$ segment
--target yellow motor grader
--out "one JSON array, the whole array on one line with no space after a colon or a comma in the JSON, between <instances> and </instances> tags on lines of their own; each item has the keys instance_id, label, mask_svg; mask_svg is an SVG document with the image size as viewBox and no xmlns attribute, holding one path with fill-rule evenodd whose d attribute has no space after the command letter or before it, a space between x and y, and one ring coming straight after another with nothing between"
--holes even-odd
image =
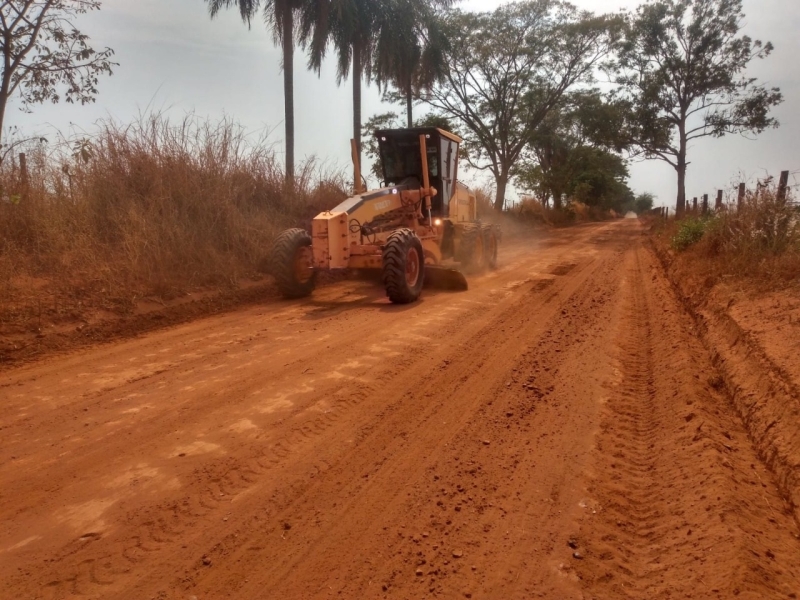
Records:
<instances>
[{"instance_id":1,"label":"yellow motor grader","mask_svg":"<svg viewBox=\"0 0 800 600\"><path fill-rule=\"evenodd\" d=\"M426 278L433 283L456 289L467 289L467 283L463 273L450 265L456 263L464 270L495 269L497 262L497 252L500 233L497 227L478 221L475 195L457 180L458 154L461 137L437 128L376 130L383 176L383 187L373 191L363 190L358 156L352 143L356 186L355 195L313 219L311 234L302 229L289 229L279 235L272 249L271 268L283 297L304 298L314 290L316 273L321 270L352 269L380 270L388 298L394 303L409 303L418 299Z\"/></svg>"}]
</instances>

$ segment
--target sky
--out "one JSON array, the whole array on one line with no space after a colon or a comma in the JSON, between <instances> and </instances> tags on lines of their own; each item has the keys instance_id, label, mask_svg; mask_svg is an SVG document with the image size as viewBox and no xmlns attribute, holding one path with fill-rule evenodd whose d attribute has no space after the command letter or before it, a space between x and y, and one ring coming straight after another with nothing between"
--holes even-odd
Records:
<instances>
[{"instance_id":1,"label":"sky","mask_svg":"<svg viewBox=\"0 0 800 600\"><path fill-rule=\"evenodd\" d=\"M282 154L283 130L283 90L280 53L263 23L255 20L249 30L235 10L226 11L211 21L205 0L103 0L102 9L81 17L75 24L88 35L94 48L113 47L117 64L113 76L101 79L96 103L88 105L52 104L34 106L29 114L19 111L19 104L12 101L6 112L6 125L19 127L25 135L91 134L96 120L111 117L125 123L148 111L160 111L178 119L189 113L214 120L229 116L256 136L268 131L278 153ZM755 62L750 73L768 85L780 87L786 100L773 113L782 124L778 129L766 131L754 140L736 136L699 140L690 147L686 196L714 195L716 189L730 187L740 180L751 181L786 170L792 171L792 183L800 183L800 25L800 0L744 0L745 22L742 32L753 38L772 41L776 49L768 59ZM326 60L319 75L305 70L306 56L299 50L295 57L296 160L314 157L327 169L349 169L349 140L352 135L352 99L349 81L337 87L333 58ZM630 165L630 185L636 193L652 192L660 205L673 206L677 190L675 170L662 161L640 161ZM632 0L572 0L579 8L601 13L634 8L640 2ZM402 108L384 105L375 84L364 89L363 119L391 110L402 112ZM492 10L505 2L501 0L462 0L457 6L463 10Z\"/></svg>"}]
</instances>

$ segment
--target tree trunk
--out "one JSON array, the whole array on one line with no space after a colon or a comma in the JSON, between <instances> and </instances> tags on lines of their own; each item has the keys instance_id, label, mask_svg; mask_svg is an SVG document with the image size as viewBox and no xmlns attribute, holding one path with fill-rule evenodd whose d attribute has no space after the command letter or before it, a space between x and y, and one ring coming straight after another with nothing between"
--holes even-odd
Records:
<instances>
[{"instance_id":1,"label":"tree trunk","mask_svg":"<svg viewBox=\"0 0 800 600\"><path fill-rule=\"evenodd\" d=\"M7 81L8 77L4 77L0 91L0 150L2 147L2 141L5 111L7 106L8 98L8 90L10 85L10 81ZM2 162L3 155L0 151L0 162Z\"/></svg>"},{"instance_id":2,"label":"tree trunk","mask_svg":"<svg viewBox=\"0 0 800 600\"><path fill-rule=\"evenodd\" d=\"M359 164L361 164L361 105L362 99L361 95L362 73L362 50L360 42L356 41L353 45L353 140L355 140Z\"/></svg>"},{"instance_id":3,"label":"tree trunk","mask_svg":"<svg viewBox=\"0 0 800 600\"><path fill-rule=\"evenodd\" d=\"M496 177L497 193L494 205L494 209L498 212L504 211L506 191L509 177L505 171L501 171L501 173Z\"/></svg>"},{"instance_id":4,"label":"tree trunk","mask_svg":"<svg viewBox=\"0 0 800 600\"><path fill-rule=\"evenodd\" d=\"M685 121L679 125L679 152L678 152L676 169L678 177L678 187L676 207L676 215L679 219L685 213L686 197L685 183L687 163L686 165L687 142L685 128Z\"/></svg>"},{"instance_id":5,"label":"tree trunk","mask_svg":"<svg viewBox=\"0 0 800 600\"><path fill-rule=\"evenodd\" d=\"M0 95L0 150L2 147L2 142L4 119L4 115L6 107L7 101L6 97L4 95ZM0 162L2 162L2 153L0 153Z\"/></svg>"},{"instance_id":6,"label":"tree trunk","mask_svg":"<svg viewBox=\"0 0 800 600\"><path fill-rule=\"evenodd\" d=\"M295 144L293 90L293 61L294 49L293 26L293 11L288 7L283 14L282 32L283 40L283 61L285 108L285 171L286 181L289 186L293 188L295 175L294 152Z\"/></svg>"},{"instance_id":7,"label":"tree trunk","mask_svg":"<svg viewBox=\"0 0 800 600\"><path fill-rule=\"evenodd\" d=\"M409 74L409 78L407 84L408 86L406 91L407 117L407 127L412 129L413 125L413 93L412 88L411 77Z\"/></svg>"}]
</instances>

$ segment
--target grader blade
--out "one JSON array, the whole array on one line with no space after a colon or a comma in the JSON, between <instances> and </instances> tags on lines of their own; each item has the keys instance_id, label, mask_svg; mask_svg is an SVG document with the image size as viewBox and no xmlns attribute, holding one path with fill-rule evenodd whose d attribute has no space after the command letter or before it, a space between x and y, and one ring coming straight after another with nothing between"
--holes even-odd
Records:
<instances>
[{"instance_id":1,"label":"grader blade","mask_svg":"<svg viewBox=\"0 0 800 600\"><path fill-rule=\"evenodd\" d=\"M425 265L425 285L436 288L452 291L466 291L468 288L468 283L463 273L456 269L443 267L434 265Z\"/></svg>"}]
</instances>

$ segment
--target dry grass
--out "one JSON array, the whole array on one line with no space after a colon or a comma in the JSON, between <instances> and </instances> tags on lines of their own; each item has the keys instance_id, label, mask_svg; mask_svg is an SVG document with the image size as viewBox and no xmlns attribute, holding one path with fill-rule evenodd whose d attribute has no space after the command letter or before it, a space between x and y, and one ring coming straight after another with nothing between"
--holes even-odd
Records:
<instances>
[{"instance_id":1,"label":"dry grass","mask_svg":"<svg viewBox=\"0 0 800 600\"><path fill-rule=\"evenodd\" d=\"M237 282L256 273L276 233L289 226L304 225L320 210L337 204L346 194L342 176L321 173L313 161L302 166L293 190L285 188L284 175L271 145L264 139L250 140L241 128L229 121L213 124L191 117L175 124L157 114L126 125L108 121L99 125L96 135L80 140L65 141L52 147L27 147L28 179L24 182L17 163L9 157L0 168L0 304L13 302L23 291L43 287L51 294L71 296L97 292L111 298L133 299L147 294L167 298L199 286L237 286Z\"/></svg>"},{"instance_id":2,"label":"dry grass","mask_svg":"<svg viewBox=\"0 0 800 600\"><path fill-rule=\"evenodd\" d=\"M715 278L724 277L734 277L760 281L762 286L777 287L800 282L800 207L790 200L779 200L774 188L748 194L740 210L735 204L729 205L723 210L707 216L689 215L684 219L661 227L660 237L677 251L681 260L693 263L708 276Z\"/></svg>"}]
</instances>

